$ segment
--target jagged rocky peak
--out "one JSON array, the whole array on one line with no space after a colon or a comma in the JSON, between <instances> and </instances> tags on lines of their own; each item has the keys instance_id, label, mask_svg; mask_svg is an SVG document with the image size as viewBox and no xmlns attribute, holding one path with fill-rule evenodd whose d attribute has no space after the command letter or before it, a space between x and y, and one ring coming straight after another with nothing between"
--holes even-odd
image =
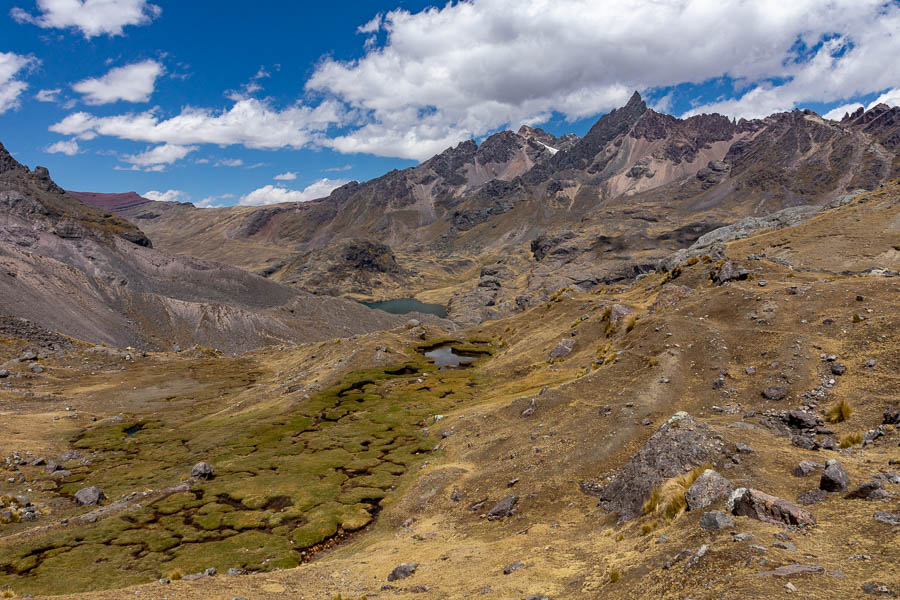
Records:
<instances>
[{"instance_id":1,"label":"jagged rocky peak","mask_svg":"<svg viewBox=\"0 0 900 600\"><path fill-rule=\"evenodd\" d=\"M555 136L542 129L524 125L518 130L517 134L526 139L536 141L555 150L566 150L577 142L580 138L574 134L565 134L562 136Z\"/></svg>"},{"instance_id":2,"label":"jagged rocky peak","mask_svg":"<svg viewBox=\"0 0 900 600\"><path fill-rule=\"evenodd\" d=\"M13 158L11 154L5 149L4 145L0 141L0 173L4 173L8 171L16 171L27 172L28 169Z\"/></svg>"}]
</instances>

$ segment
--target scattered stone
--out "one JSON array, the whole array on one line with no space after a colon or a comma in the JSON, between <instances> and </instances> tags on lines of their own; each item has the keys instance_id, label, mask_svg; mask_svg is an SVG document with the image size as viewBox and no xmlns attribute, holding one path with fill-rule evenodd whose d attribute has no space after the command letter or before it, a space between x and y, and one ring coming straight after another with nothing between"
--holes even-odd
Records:
<instances>
[{"instance_id":1,"label":"scattered stone","mask_svg":"<svg viewBox=\"0 0 900 600\"><path fill-rule=\"evenodd\" d=\"M685 493L685 497L689 510L697 510L709 506L721 498L726 497L732 492L733 486L729 480L723 477L714 470L707 469L699 476Z\"/></svg>"},{"instance_id":2,"label":"scattered stone","mask_svg":"<svg viewBox=\"0 0 900 600\"><path fill-rule=\"evenodd\" d=\"M416 570L419 565L416 563L402 563L393 569L393 571L388 575L387 580L392 581L404 579L410 577Z\"/></svg>"},{"instance_id":3,"label":"scattered stone","mask_svg":"<svg viewBox=\"0 0 900 600\"><path fill-rule=\"evenodd\" d=\"M560 341L554 349L550 352L549 357L550 361L568 356L573 350L576 340L568 338Z\"/></svg>"},{"instance_id":4,"label":"scattered stone","mask_svg":"<svg viewBox=\"0 0 900 600\"><path fill-rule=\"evenodd\" d=\"M846 490L849 483L849 478L840 463L835 459L829 459L826 463L826 467L821 477L819 488L823 490L833 492L837 492Z\"/></svg>"},{"instance_id":5,"label":"scattered stone","mask_svg":"<svg viewBox=\"0 0 900 600\"><path fill-rule=\"evenodd\" d=\"M681 551L675 556L671 558L663 565L663 569L669 569L675 564L688 557L692 554L690 550L684 550Z\"/></svg>"},{"instance_id":6,"label":"scattered stone","mask_svg":"<svg viewBox=\"0 0 900 600\"><path fill-rule=\"evenodd\" d=\"M787 421L789 426L800 429L815 429L818 425L818 418L814 413L800 410L789 411L787 417Z\"/></svg>"},{"instance_id":7,"label":"scattered stone","mask_svg":"<svg viewBox=\"0 0 900 600\"><path fill-rule=\"evenodd\" d=\"M808 450L817 450L819 446L818 442L812 436L808 435L796 435L791 437L791 443L795 446Z\"/></svg>"},{"instance_id":8,"label":"scattered stone","mask_svg":"<svg viewBox=\"0 0 900 600\"><path fill-rule=\"evenodd\" d=\"M10 371L7 369L0 369L0 379L6 378L10 376Z\"/></svg>"},{"instance_id":9,"label":"scattered stone","mask_svg":"<svg viewBox=\"0 0 900 600\"><path fill-rule=\"evenodd\" d=\"M884 412L883 417L883 424L889 424L900 425L900 409L893 410L889 410Z\"/></svg>"},{"instance_id":10,"label":"scattered stone","mask_svg":"<svg viewBox=\"0 0 900 600\"><path fill-rule=\"evenodd\" d=\"M768 576L785 577L796 575L824 573L824 568L820 566L800 564L792 564L790 565L785 565L769 571L758 573L757 576L762 577Z\"/></svg>"},{"instance_id":11,"label":"scattered stone","mask_svg":"<svg viewBox=\"0 0 900 600\"><path fill-rule=\"evenodd\" d=\"M30 361L37 360L37 354L33 351L25 351L18 359L19 362L25 362Z\"/></svg>"},{"instance_id":12,"label":"scattered stone","mask_svg":"<svg viewBox=\"0 0 900 600\"><path fill-rule=\"evenodd\" d=\"M809 475L816 470L823 467L822 465L808 460L802 460L793 468L793 475L796 477L804 477Z\"/></svg>"},{"instance_id":13,"label":"scattered stone","mask_svg":"<svg viewBox=\"0 0 900 600\"><path fill-rule=\"evenodd\" d=\"M649 418L645 418L641 420L641 425L646 426L648 426L652 424L652 420Z\"/></svg>"},{"instance_id":14,"label":"scattered stone","mask_svg":"<svg viewBox=\"0 0 900 600\"><path fill-rule=\"evenodd\" d=\"M523 600L552 600L550 597L542 594L533 594L528 596Z\"/></svg>"},{"instance_id":15,"label":"scattered stone","mask_svg":"<svg viewBox=\"0 0 900 600\"><path fill-rule=\"evenodd\" d=\"M798 591L798 588L791 583L792 582L788 582L785 586L785 587L788 591L789 592L793 593Z\"/></svg>"},{"instance_id":16,"label":"scattered stone","mask_svg":"<svg viewBox=\"0 0 900 600\"><path fill-rule=\"evenodd\" d=\"M212 577L216 575L217 573L217 569L211 567L206 569L205 568L204 575L208 577Z\"/></svg>"},{"instance_id":17,"label":"scattered stone","mask_svg":"<svg viewBox=\"0 0 900 600\"><path fill-rule=\"evenodd\" d=\"M777 401L781 400L787 396L788 392L786 388L779 386L772 386L765 388L762 392L762 396L768 400Z\"/></svg>"},{"instance_id":18,"label":"scattered stone","mask_svg":"<svg viewBox=\"0 0 900 600\"><path fill-rule=\"evenodd\" d=\"M865 362L863 366L866 368L871 368L875 367L877 363L875 360L871 359L866 361Z\"/></svg>"},{"instance_id":19,"label":"scattered stone","mask_svg":"<svg viewBox=\"0 0 900 600\"><path fill-rule=\"evenodd\" d=\"M773 547L791 551L797 551L797 547L789 542L783 541L777 541L772 544Z\"/></svg>"},{"instance_id":20,"label":"scattered stone","mask_svg":"<svg viewBox=\"0 0 900 600\"><path fill-rule=\"evenodd\" d=\"M878 521L890 525L896 526L900 525L900 513L876 512L873 517Z\"/></svg>"},{"instance_id":21,"label":"scattered stone","mask_svg":"<svg viewBox=\"0 0 900 600\"><path fill-rule=\"evenodd\" d=\"M511 494L508 495L487 512L487 519L490 521L502 519L514 513L514 507L518 500L518 496Z\"/></svg>"},{"instance_id":22,"label":"scattered stone","mask_svg":"<svg viewBox=\"0 0 900 600\"><path fill-rule=\"evenodd\" d=\"M214 476L213 468L206 462L199 462L192 467L191 472L191 478L211 480Z\"/></svg>"},{"instance_id":23,"label":"scattered stone","mask_svg":"<svg viewBox=\"0 0 900 600\"><path fill-rule=\"evenodd\" d=\"M704 513L701 517L700 522L701 528L708 529L713 529L720 530L734 528L734 521L731 516L723 512L717 510Z\"/></svg>"},{"instance_id":24,"label":"scattered stone","mask_svg":"<svg viewBox=\"0 0 900 600\"><path fill-rule=\"evenodd\" d=\"M710 277L716 285L722 285L727 282L737 280L746 280L751 272L745 268L737 266L729 260L716 270L710 273Z\"/></svg>"},{"instance_id":25,"label":"scattered stone","mask_svg":"<svg viewBox=\"0 0 900 600\"><path fill-rule=\"evenodd\" d=\"M534 414L536 407L536 402L534 398L531 398L527 406L521 413L521 417L528 417Z\"/></svg>"},{"instance_id":26,"label":"scattered stone","mask_svg":"<svg viewBox=\"0 0 900 600\"><path fill-rule=\"evenodd\" d=\"M812 505L827 499L828 495L826 491L819 489L812 489L814 490L809 490L800 494L797 499L798 504L806 506Z\"/></svg>"},{"instance_id":27,"label":"scattered stone","mask_svg":"<svg viewBox=\"0 0 900 600\"><path fill-rule=\"evenodd\" d=\"M708 545L704 544L703 543L685 565L684 570L686 571L693 567L707 552L709 549Z\"/></svg>"},{"instance_id":28,"label":"scattered stone","mask_svg":"<svg viewBox=\"0 0 900 600\"><path fill-rule=\"evenodd\" d=\"M888 492L884 488L883 483L878 480L864 483L850 492L844 497L847 499L860 499L871 500L883 498L889 496Z\"/></svg>"},{"instance_id":29,"label":"scattered stone","mask_svg":"<svg viewBox=\"0 0 900 600\"><path fill-rule=\"evenodd\" d=\"M42 366L37 364L35 364L30 367L31 371L36 374L42 374L44 370Z\"/></svg>"},{"instance_id":30,"label":"scattered stone","mask_svg":"<svg viewBox=\"0 0 900 600\"><path fill-rule=\"evenodd\" d=\"M885 583L879 582L866 582L862 587L864 592L868 594L875 595L880 595L889 596L893 594L890 589Z\"/></svg>"},{"instance_id":31,"label":"scattered stone","mask_svg":"<svg viewBox=\"0 0 900 600\"><path fill-rule=\"evenodd\" d=\"M846 367L843 363L839 362L832 362L831 365L831 373L836 376L842 376L846 371Z\"/></svg>"},{"instance_id":32,"label":"scattered stone","mask_svg":"<svg viewBox=\"0 0 900 600\"><path fill-rule=\"evenodd\" d=\"M737 542L741 542L748 541L754 538L752 533L740 533L735 535L734 536L733 541Z\"/></svg>"},{"instance_id":33,"label":"scattered stone","mask_svg":"<svg viewBox=\"0 0 900 600\"><path fill-rule=\"evenodd\" d=\"M170 583L170 579L165 577L158 579L158 583L163 584L165 585Z\"/></svg>"},{"instance_id":34,"label":"scattered stone","mask_svg":"<svg viewBox=\"0 0 900 600\"><path fill-rule=\"evenodd\" d=\"M515 562L504 568L503 572L506 576L520 569L525 568L524 563L520 562Z\"/></svg>"},{"instance_id":35,"label":"scattered stone","mask_svg":"<svg viewBox=\"0 0 900 600\"><path fill-rule=\"evenodd\" d=\"M753 449L745 444L738 442L736 445L736 449L738 453L745 454L751 454L755 451Z\"/></svg>"},{"instance_id":36,"label":"scattered stone","mask_svg":"<svg viewBox=\"0 0 900 600\"><path fill-rule=\"evenodd\" d=\"M247 571L241 568L236 568L232 567L234 568L230 568L226 571L226 575L233 576L238 576L247 574Z\"/></svg>"},{"instance_id":37,"label":"scattered stone","mask_svg":"<svg viewBox=\"0 0 900 600\"><path fill-rule=\"evenodd\" d=\"M617 326L621 320L632 314L632 310L625 306L620 304L614 304L610 310L609 321L612 326Z\"/></svg>"},{"instance_id":38,"label":"scattered stone","mask_svg":"<svg viewBox=\"0 0 900 600\"><path fill-rule=\"evenodd\" d=\"M103 492L97 486L91 486L93 487L84 488L75 493L74 497L76 502L80 506L86 506L99 505L106 498Z\"/></svg>"},{"instance_id":39,"label":"scattered stone","mask_svg":"<svg viewBox=\"0 0 900 600\"><path fill-rule=\"evenodd\" d=\"M745 488L738 488L732 492L727 501L726 506L732 514L740 516L747 516L758 520L777 524L798 525L816 525L816 519L811 513L783 499L770 495L758 490Z\"/></svg>"}]
</instances>

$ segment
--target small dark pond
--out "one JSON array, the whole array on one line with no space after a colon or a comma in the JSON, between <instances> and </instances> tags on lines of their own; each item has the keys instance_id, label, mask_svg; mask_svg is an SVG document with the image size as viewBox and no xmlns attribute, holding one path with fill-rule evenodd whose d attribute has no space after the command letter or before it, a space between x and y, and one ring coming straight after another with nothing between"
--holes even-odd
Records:
<instances>
[{"instance_id":1,"label":"small dark pond","mask_svg":"<svg viewBox=\"0 0 900 600\"><path fill-rule=\"evenodd\" d=\"M462 364L466 364L474 362L477 358L459 354L450 346L440 346L424 353L425 357L433 359L435 365L441 368L448 367L457 368Z\"/></svg>"},{"instance_id":2,"label":"small dark pond","mask_svg":"<svg viewBox=\"0 0 900 600\"><path fill-rule=\"evenodd\" d=\"M124 429L123 432L128 436L132 436L144 428L144 423L138 423Z\"/></svg>"},{"instance_id":3,"label":"small dark pond","mask_svg":"<svg viewBox=\"0 0 900 600\"><path fill-rule=\"evenodd\" d=\"M413 298L406 298L384 301L362 303L367 307L380 310L394 314L404 314L412 312L419 312L433 315L444 318L448 315L447 308L443 305L423 303Z\"/></svg>"}]
</instances>

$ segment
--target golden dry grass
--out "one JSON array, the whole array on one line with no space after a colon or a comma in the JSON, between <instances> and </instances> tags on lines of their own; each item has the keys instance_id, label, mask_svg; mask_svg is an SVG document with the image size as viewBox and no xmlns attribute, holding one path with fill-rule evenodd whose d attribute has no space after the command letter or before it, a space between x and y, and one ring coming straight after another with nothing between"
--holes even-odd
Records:
<instances>
[{"instance_id":1,"label":"golden dry grass","mask_svg":"<svg viewBox=\"0 0 900 600\"><path fill-rule=\"evenodd\" d=\"M832 423L839 423L847 420L852 416L853 410L851 403L845 399L842 400L828 409L825 414L828 421Z\"/></svg>"},{"instance_id":2,"label":"golden dry grass","mask_svg":"<svg viewBox=\"0 0 900 600\"><path fill-rule=\"evenodd\" d=\"M653 489L650 496L643 505L643 514L658 514L667 519L671 520L677 517L685 511L687 507L685 493L701 474L711 466L705 465L693 469L688 472L670 479Z\"/></svg>"}]
</instances>

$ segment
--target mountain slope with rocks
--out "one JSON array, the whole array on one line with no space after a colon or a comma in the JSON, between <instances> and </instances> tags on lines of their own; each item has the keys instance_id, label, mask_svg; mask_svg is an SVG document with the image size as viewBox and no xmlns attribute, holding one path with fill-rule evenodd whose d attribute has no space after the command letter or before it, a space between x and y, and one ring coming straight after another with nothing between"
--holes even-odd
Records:
<instances>
[{"instance_id":1,"label":"mountain slope with rocks","mask_svg":"<svg viewBox=\"0 0 900 600\"><path fill-rule=\"evenodd\" d=\"M733 121L720 115L698 115L683 120L651 110L637 93L625 106L601 117L584 137L557 137L528 127L489 136L481 145L469 140L414 167L362 183L351 182L320 201L275 206L198 209L189 204L123 202L115 212L139 224L165 250L202 258L216 258L294 287L336 295L380 299L410 296L451 305L451 317L465 324L510 315L570 284L588 290L599 283L620 280L653 270L671 252L686 248L711 231L748 217L760 218L788 208L826 206L864 190L872 190L900 172L896 142L899 109L880 106L837 122L800 110L760 119ZM341 267L341 247L353 239L387 246L400 268L396 273L373 273ZM483 268L505 272L496 289L482 289Z\"/></svg>"},{"instance_id":2,"label":"mountain slope with rocks","mask_svg":"<svg viewBox=\"0 0 900 600\"><path fill-rule=\"evenodd\" d=\"M26 169L0 147L0 209L3 215L0 227L0 260L3 266L0 289L3 312L90 342L155 349L192 346L198 344L232 352L275 343L293 343L356 334L396 326L402 320L343 299L316 296L278 284L230 266L157 251L141 230L116 216L82 203L57 186L44 168Z\"/></svg>"},{"instance_id":3,"label":"mountain slope with rocks","mask_svg":"<svg viewBox=\"0 0 900 600\"><path fill-rule=\"evenodd\" d=\"M134 354L130 359L11 324L0 341L0 396L11 431L0 443L7 470L0 484L0 584L24 593L107 600L132 595L172 598L396 597L447 599L480 597L529 598L868 598L900 595L900 546L894 543L900 524L900 412L896 397L900 222L900 181L895 180L802 220L720 241L715 250L640 279L569 288L512 315L454 332L428 324L296 347L264 348L234 358L208 351ZM425 353L448 345L475 360L467 366L439 369Z\"/></svg>"}]
</instances>

